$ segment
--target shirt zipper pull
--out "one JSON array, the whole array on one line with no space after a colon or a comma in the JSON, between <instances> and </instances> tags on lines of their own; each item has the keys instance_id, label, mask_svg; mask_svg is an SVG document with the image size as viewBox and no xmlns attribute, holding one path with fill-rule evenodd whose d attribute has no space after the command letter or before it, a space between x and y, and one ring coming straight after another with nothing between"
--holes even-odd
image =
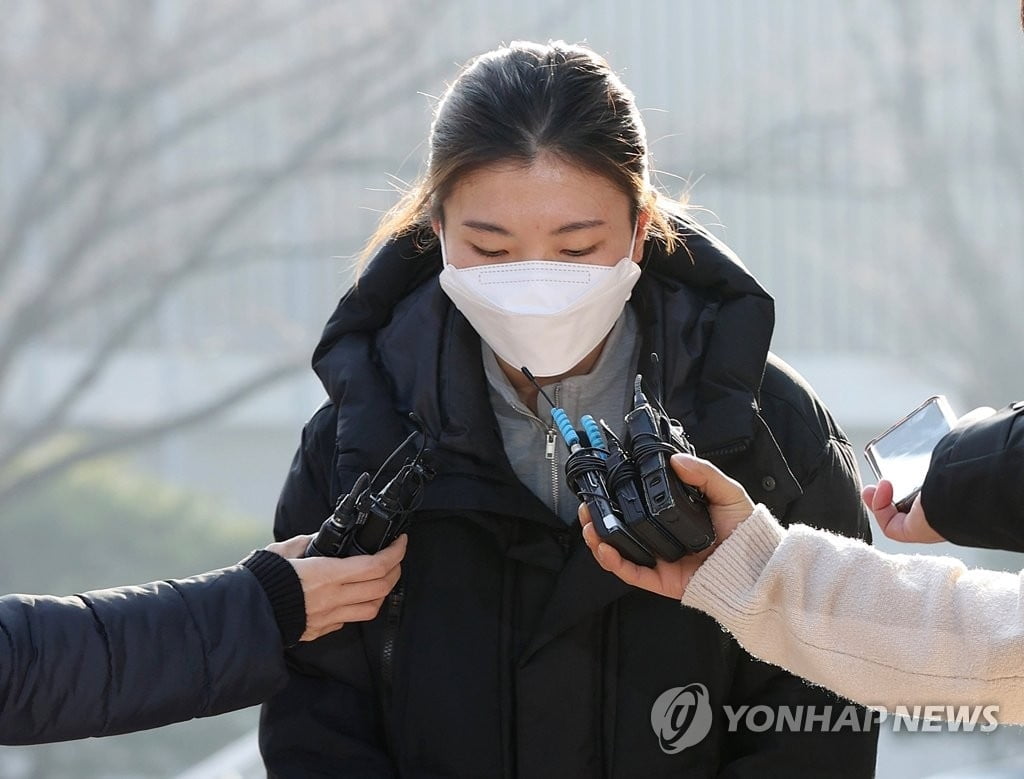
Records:
<instances>
[{"instance_id":1,"label":"shirt zipper pull","mask_svg":"<svg viewBox=\"0 0 1024 779\"><path fill-rule=\"evenodd\" d=\"M555 430L552 427L547 430L545 457L548 460L555 460L555 452L557 439Z\"/></svg>"}]
</instances>

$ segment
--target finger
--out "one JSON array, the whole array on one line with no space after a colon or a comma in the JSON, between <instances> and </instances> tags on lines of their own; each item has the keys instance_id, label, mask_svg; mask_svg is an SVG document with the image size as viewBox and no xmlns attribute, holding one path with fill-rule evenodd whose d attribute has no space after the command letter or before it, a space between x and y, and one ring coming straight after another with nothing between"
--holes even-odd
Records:
<instances>
[{"instance_id":1,"label":"finger","mask_svg":"<svg viewBox=\"0 0 1024 779\"><path fill-rule=\"evenodd\" d=\"M387 569L391 569L403 559L407 550L408 538L404 533L389 545L372 556L374 558Z\"/></svg>"},{"instance_id":2,"label":"finger","mask_svg":"<svg viewBox=\"0 0 1024 779\"><path fill-rule=\"evenodd\" d=\"M316 623L321 625L348 622L360 622L373 620L377 615L385 599L376 599L367 602L347 604L332 610L318 619Z\"/></svg>"},{"instance_id":3,"label":"finger","mask_svg":"<svg viewBox=\"0 0 1024 779\"><path fill-rule=\"evenodd\" d=\"M604 542L599 541L596 546L595 551L595 556L600 566L611 573L616 574L624 561L619 552L610 545Z\"/></svg>"},{"instance_id":4,"label":"finger","mask_svg":"<svg viewBox=\"0 0 1024 779\"><path fill-rule=\"evenodd\" d=\"M884 535L891 538L898 532L899 522L892 522L898 513L892 502L892 486L890 482L883 480L877 485L867 485L861 490L862 501L871 512Z\"/></svg>"},{"instance_id":5,"label":"finger","mask_svg":"<svg viewBox=\"0 0 1024 779\"><path fill-rule=\"evenodd\" d=\"M265 549L288 559L293 559L302 557L305 553L313 536L311 535L296 536L281 542L275 542L266 546Z\"/></svg>"},{"instance_id":6,"label":"finger","mask_svg":"<svg viewBox=\"0 0 1024 779\"><path fill-rule=\"evenodd\" d=\"M597 550L599 564L607 571L615 575L627 584L636 585L642 579L643 571L648 570L626 559L614 547L602 541Z\"/></svg>"},{"instance_id":7,"label":"finger","mask_svg":"<svg viewBox=\"0 0 1024 779\"><path fill-rule=\"evenodd\" d=\"M387 588L386 592L389 593L399 581L402 572L401 565L397 565L389 571L383 579Z\"/></svg>"},{"instance_id":8,"label":"finger","mask_svg":"<svg viewBox=\"0 0 1024 779\"><path fill-rule=\"evenodd\" d=\"M320 615L331 612L339 607L359 604L382 599L388 595L394 587L395 582L387 577L374 580L343 584L339 586L321 587L307 594L307 613L311 615Z\"/></svg>"},{"instance_id":9,"label":"finger","mask_svg":"<svg viewBox=\"0 0 1024 779\"><path fill-rule=\"evenodd\" d=\"M347 558L354 561L363 560L366 567L363 571L362 579L381 578L402 561L407 550L408 539L406 534L402 534L388 546L372 555Z\"/></svg>"},{"instance_id":10,"label":"finger","mask_svg":"<svg viewBox=\"0 0 1024 779\"><path fill-rule=\"evenodd\" d=\"M874 484L863 487L861 494L862 500L867 508L871 510L873 503L873 499L877 488Z\"/></svg>"},{"instance_id":11,"label":"finger","mask_svg":"<svg viewBox=\"0 0 1024 779\"><path fill-rule=\"evenodd\" d=\"M674 454L671 458L671 463L676 473L683 481L702 490L711 504L726 505L750 500L741 485L727 476L711 463L705 460L687 454Z\"/></svg>"},{"instance_id":12,"label":"finger","mask_svg":"<svg viewBox=\"0 0 1024 779\"><path fill-rule=\"evenodd\" d=\"M294 559L290 561L296 568L301 579L319 583L344 584L382 579L395 565L388 565L389 559L379 557L382 553L375 555L361 555L345 558L316 557L299 559Z\"/></svg>"},{"instance_id":13,"label":"finger","mask_svg":"<svg viewBox=\"0 0 1024 779\"><path fill-rule=\"evenodd\" d=\"M872 501L871 506L872 511L879 511L893 505L894 492L892 483L885 479L879 481L875 490Z\"/></svg>"},{"instance_id":14,"label":"finger","mask_svg":"<svg viewBox=\"0 0 1024 779\"><path fill-rule=\"evenodd\" d=\"M578 510L579 521L584 528L592 522L589 511L585 503L581 503Z\"/></svg>"},{"instance_id":15,"label":"finger","mask_svg":"<svg viewBox=\"0 0 1024 779\"><path fill-rule=\"evenodd\" d=\"M601 543L600 538L595 528L592 523L589 523L583 527L582 533L585 542L592 552L596 552L599 544Z\"/></svg>"}]
</instances>

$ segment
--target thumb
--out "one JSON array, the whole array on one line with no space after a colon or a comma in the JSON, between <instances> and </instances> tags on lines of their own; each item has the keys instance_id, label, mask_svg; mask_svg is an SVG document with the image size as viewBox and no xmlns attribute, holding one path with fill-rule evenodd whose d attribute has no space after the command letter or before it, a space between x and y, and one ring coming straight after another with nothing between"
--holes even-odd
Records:
<instances>
[{"instance_id":1,"label":"thumb","mask_svg":"<svg viewBox=\"0 0 1024 779\"><path fill-rule=\"evenodd\" d=\"M303 557L311 542L315 535L312 534L296 536L284 541L276 542L269 544L264 548L268 551L274 552L287 559L294 559Z\"/></svg>"},{"instance_id":2,"label":"thumb","mask_svg":"<svg viewBox=\"0 0 1024 779\"><path fill-rule=\"evenodd\" d=\"M750 502L749 497L741 485L723 473L714 465L708 461L691 455L675 454L671 458L671 463L677 475L686 483L698 488L704 493L710 504L725 505Z\"/></svg>"},{"instance_id":3,"label":"thumb","mask_svg":"<svg viewBox=\"0 0 1024 779\"><path fill-rule=\"evenodd\" d=\"M880 511L887 508L893 504L895 496L892 483L886 479L881 479L878 484L871 498L871 502L868 507L874 512Z\"/></svg>"}]
</instances>

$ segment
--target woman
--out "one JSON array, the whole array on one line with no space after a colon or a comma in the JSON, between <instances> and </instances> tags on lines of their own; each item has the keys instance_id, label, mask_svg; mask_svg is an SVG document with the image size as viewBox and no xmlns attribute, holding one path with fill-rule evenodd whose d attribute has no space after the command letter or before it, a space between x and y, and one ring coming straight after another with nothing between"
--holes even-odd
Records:
<instances>
[{"instance_id":1,"label":"woman","mask_svg":"<svg viewBox=\"0 0 1024 779\"><path fill-rule=\"evenodd\" d=\"M363 471L376 469L409 431L409 412L423 421L437 472L412 518L402 578L376 620L293 651L291 684L264 706L260 744L270 775L447 776L871 776L877 732L840 729L832 733L729 732L724 704L829 706L836 699L750 657L707 617L650 594L635 591L600 569L581 541L576 515L578 500L563 482L564 452L557 443L546 400L519 370L525 365L573 420L588 412L621 430L637 372L685 426L699 451L722 464L787 522L827 516L829 530L867 537L851 447L828 413L792 370L767 353L774 318L772 300L734 256L652 188L644 129L632 96L602 59L584 47L521 43L481 55L459 75L437 107L426 175L382 221L367 250L374 257L339 304L314 355L314 367L333 402L309 421L279 504L275 533L281 537L312 529ZM665 742L651 725L652 707L665 691L693 683L706 687L715 718L700 743Z\"/></svg>"},{"instance_id":2,"label":"woman","mask_svg":"<svg viewBox=\"0 0 1024 779\"><path fill-rule=\"evenodd\" d=\"M742 487L706 461L680 454L672 459L678 477L706 491L719 544L714 551L674 563L660 562L655 569L639 568L599 541L583 506L580 510L585 539L602 566L626 582L673 599L714 617L752 654L835 691L852 700L893 711L899 707L924 712L925 718L950 719L965 715L961 706L994 707L983 716L1002 724L1024 724L1024 581L1023 574L969 569L953 557L886 554L863 543L806 527L783 528L764 506L755 506ZM896 512L891 483L884 481L864 489L864 496L887 534L890 528L904 537L909 515ZM1006 517L978 512L971 523L965 514L960 526L984 527L990 520L1019 528L1020 504L1015 504ZM919 495L913 507L924 528L909 530L915 540L932 540ZM973 437L987 426L957 430L950 441ZM1020 446L987 446L992 456ZM969 473L961 486L967 488L976 475ZM970 501L969 488L961 500Z\"/></svg>"}]
</instances>

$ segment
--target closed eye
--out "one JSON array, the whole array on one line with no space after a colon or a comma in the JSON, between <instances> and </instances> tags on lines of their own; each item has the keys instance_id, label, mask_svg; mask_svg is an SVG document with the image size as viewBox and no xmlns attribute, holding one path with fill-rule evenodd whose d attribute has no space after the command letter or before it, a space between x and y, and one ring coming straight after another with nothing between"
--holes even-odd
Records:
<instances>
[{"instance_id":1,"label":"closed eye","mask_svg":"<svg viewBox=\"0 0 1024 779\"><path fill-rule=\"evenodd\" d=\"M601 244L596 244L585 248L577 249L567 249L562 252L564 254L571 257L583 257L592 254L597 251Z\"/></svg>"},{"instance_id":2,"label":"closed eye","mask_svg":"<svg viewBox=\"0 0 1024 779\"><path fill-rule=\"evenodd\" d=\"M604 242L602 242L586 247L578 249L565 249L560 252L563 256L575 258L584 257L592 254L598 251ZM490 250L470 242L468 243L475 253L482 257L493 259L509 256L509 251L501 249L495 250Z\"/></svg>"},{"instance_id":3,"label":"closed eye","mask_svg":"<svg viewBox=\"0 0 1024 779\"><path fill-rule=\"evenodd\" d=\"M470 243L471 248L478 254L481 256L489 258L497 258L506 255L508 251L502 250L488 250L474 244Z\"/></svg>"}]
</instances>

